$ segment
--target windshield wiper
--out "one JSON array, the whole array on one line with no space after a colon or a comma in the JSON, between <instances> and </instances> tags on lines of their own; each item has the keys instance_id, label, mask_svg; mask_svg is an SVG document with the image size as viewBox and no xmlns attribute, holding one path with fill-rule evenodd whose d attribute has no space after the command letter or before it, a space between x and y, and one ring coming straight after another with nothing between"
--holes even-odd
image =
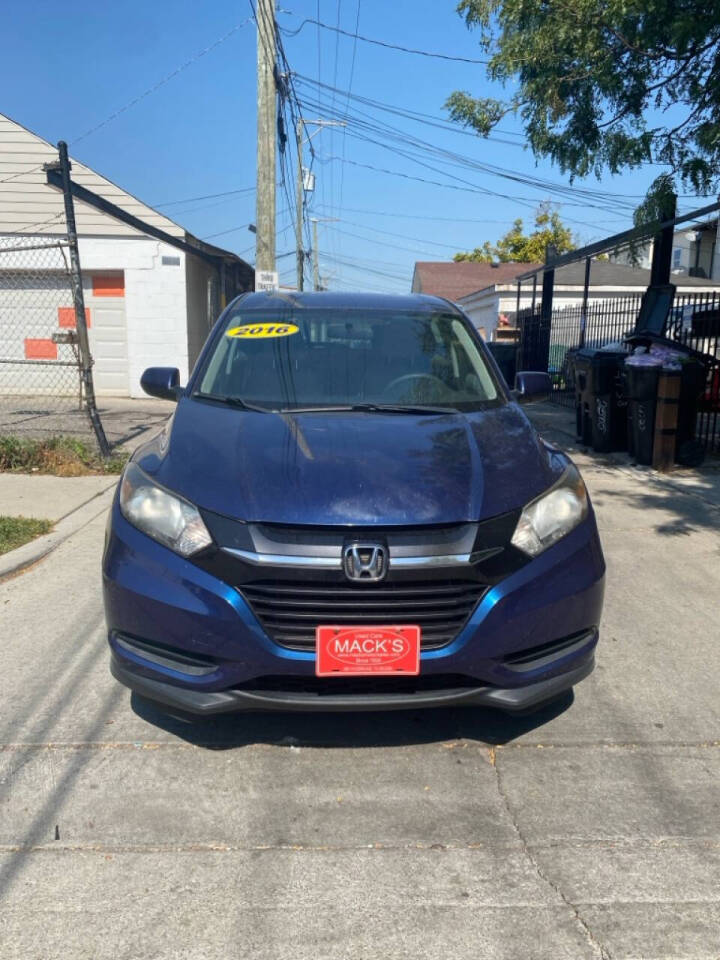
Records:
<instances>
[{"instance_id":1,"label":"windshield wiper","mask_svg":"<svg viewBox=\"0 0 720 960\"><path fill-rule=\"evenodd\" d=\"M232 396L218 395L196 391L191 396L200 399L210 401L237 408L257 412L266 413L271 412L266 408L252 404L239 397Z\"/></svg>"},{"instance_id":2,"label":"windshield wiper","mask_svg":"<svg viewBox=\"0 0 720 960\"><path fill-rule=\"evenodd\" d=\"M376 403L354 403L356 404L299 407L293 408L283 408L275 412L288 414L351 412L393 413L423 415L428 414L441 414L445 415L459 412L451 408L419 405L403 405Z\"/></svg>"}]
</instances>

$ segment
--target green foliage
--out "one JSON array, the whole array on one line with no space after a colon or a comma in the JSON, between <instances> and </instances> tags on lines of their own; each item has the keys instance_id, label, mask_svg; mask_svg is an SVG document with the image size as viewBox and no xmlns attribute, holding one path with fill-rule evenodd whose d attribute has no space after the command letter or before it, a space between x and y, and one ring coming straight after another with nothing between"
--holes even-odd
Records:
<instances>
[{"instance_id":1,"label":"green foliage","mask_svg":"<svg viewBox=\"0 0 720 960\"><path fill-rule=\"evenodd\" d=\"M50 520L19 517L0 516L0 554L5 553L28 542L38 536L49 532L53 525Z\"/></svg>"},{"instance_id":2,"label":"green foliage","mask_svg":"<svg viewBox=\"0 0 720 960\"><path fill-rule=\"evenodd\" d=\"M71 437L57 437L45 440L38 440L10 435L0 436L0 471L29 472L36 472L61 476L72 476L92 474L117 474L121 472L127 459L127 455L122 454L106 459L101 458L95 449L84 441Z\"/></svg>"},{"instance_id":3,"label":"green foliage","mask_svg":"<svg viewBox=\"0 0 720 960\"><path fill-rule=\"evenodd\" d=\"M702 195L717 192L720 185L720 3L716 0L573 0L461 0L457 9L469 27L478 30L482 47L490 54L489 78L507 85L514 92L505 100L477 98L466 92L454 92L446 103L453 119L486 137L504 115L514 113L522 119L534 155L553 159L563 171L579 177L608 170L614 173L652 161L670 167L671 187L675 181Z\"/></svg>"},{"instance_id":4,"label":"green foliage","mask_svg":"<svg viewBox=\"0 0 720 960\"><path fill-rule=\"evenodd\" d=\"M553 247L556 253L561 254L576 248L570 228L564 226L557 211L552 211L548 204L542 204L535 217L535 230L527 236L523 231L524 227L522 219L515 220L511 229L493 245L487 242L473 251L457 253L453 258L455 262L544 262L547 246Z\"/></svg>"}]
</instances>

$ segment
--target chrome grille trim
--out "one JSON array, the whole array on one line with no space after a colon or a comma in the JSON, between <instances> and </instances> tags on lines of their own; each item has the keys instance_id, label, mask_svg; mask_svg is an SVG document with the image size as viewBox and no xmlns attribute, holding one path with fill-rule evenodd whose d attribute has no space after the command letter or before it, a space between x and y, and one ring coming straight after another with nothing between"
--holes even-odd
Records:
<instances>
[{"instance_id":1,"label":"chrome grille trim","mask_svg":"<svg viewBox=\"0 0 720 960\"><path fill-rule=\"evenodd\" d=\"M254 565L266 567L290 567L297 568L342 570L341 556L314 556L267 554L227 547L221 547L223 551ZM420 556L390 556L389 565L392 570L456 567L467 565L499 551L493 550L474 555L464 554Z\"/></svg>"}]
</instances>

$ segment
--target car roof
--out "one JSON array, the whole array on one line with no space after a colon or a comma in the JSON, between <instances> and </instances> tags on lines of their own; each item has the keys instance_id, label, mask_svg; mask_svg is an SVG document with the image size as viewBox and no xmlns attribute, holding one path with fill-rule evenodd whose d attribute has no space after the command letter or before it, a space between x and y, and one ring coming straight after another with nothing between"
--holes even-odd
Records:
<instances>
[{"instance_id":1,"label":"car roof","mask_svg":"<svg viewBox=\"0 0 720 960\"><path fill-rule=\"evenodd\" d=\"M322 292L283 292L253 292L242 295L236 303L242 302L243 311L254 310L265 311L282 308L323 310L346 310L353 309L369 311L376 310L394 310L399 311L460 313L459 307L442 298L421 294L409 294L405 295L370 293Z\"/></svg>"}]
</instances>

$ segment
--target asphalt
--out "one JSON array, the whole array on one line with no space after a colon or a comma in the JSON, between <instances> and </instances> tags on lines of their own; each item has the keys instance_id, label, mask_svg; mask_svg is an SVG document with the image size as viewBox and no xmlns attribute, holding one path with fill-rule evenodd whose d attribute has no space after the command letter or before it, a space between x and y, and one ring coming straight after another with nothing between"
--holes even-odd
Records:
<instances>
[{"instance_id":1,"label":"asphalt","mask_svg":"<svg viewBox=\"0 0 720 960\"><path fill-rule=\"evenodd\" d=\"M568 699L537 716L513 719L481 710L369 715L250 715L189 724L168 718L115 684L108 674L98 572L105 516L99 513L32 568L0 584L0 955L6 960L87 958L91 960L224 960L229 957L306 960L357 958L457 960L716 959L720 954L720 705L717 682L720 515L712 473L664 478L577 452L596 506L608 564L607 598L596 672ZM561 423L544 424L549 436L570 442Z\"/></svg>"}]
</instances>

